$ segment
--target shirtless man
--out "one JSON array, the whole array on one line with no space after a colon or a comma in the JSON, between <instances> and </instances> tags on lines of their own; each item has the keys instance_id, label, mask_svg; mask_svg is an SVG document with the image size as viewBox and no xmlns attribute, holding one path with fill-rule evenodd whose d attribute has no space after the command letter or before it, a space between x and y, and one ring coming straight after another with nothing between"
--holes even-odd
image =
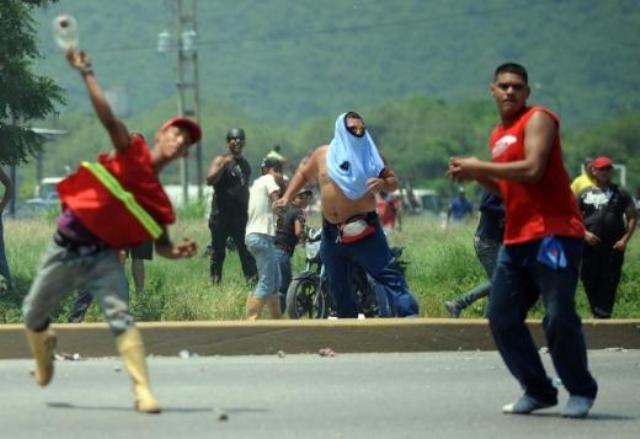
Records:
<instances>
[{"instance_id":1,"label":"shirtless man","mask_svg":"<svg viewBox=\"0 0 640 439\"><path fill-rule=\"evenodd\" d=\"M309 182L317 180L319 184L323 219L321 255L328 278L330 290L337 308L338 317L355 318L358 314L358 305L351 290L350 273L351 261L355 260L360 265L385 289L394 316L416 316L419 312L417 302L409 291L404 277L397 268L375 211L375 194L381 191L392 192L398 188L398 177L384 162L366 128L362 118L358 113L350 112L339 116L336 122L334 137L330 144L318 147L306 162L299 167L283 196L273 204L277 207L283 207Z\"/></svg>"}]
</instances>

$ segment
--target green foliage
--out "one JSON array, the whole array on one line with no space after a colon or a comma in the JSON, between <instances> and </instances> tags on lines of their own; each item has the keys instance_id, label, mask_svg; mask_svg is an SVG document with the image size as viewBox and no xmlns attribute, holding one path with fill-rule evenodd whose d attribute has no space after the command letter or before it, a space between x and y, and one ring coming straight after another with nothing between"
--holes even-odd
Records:
<instances>
[{"instance_id":1,"label":"green foliage","mask_svg":"<svg viewBox=\"0 0 640 439\"><path fill-rule=\"evenodd\" d=\"M324 2L271 0L267 2L214 0L198 3L199 54L202 103L204 173L213 157L226 151L224 136L229 127L242 126L248 134L245 154L254 169L273 145L280 144L294 166L316 146L330 142L336 115L350 109L362 112L386 158L404 179L412 179L415 186L428 186L446 194L454 189L444 176L449 156L471 154L488 159L486 137L498 118L487 89L495 65L508 59L522 62L529 67L533 103L547 104L562 116L567 168L575 175L584 156L606 152L628 167L629 184L637 186L640 165L633 143L637 138L639 95L627 92L638 88L640 61L632 44L640 19L638 3L630 0L539 1L494 0L480 4L471 0L455 2L413 0L391 4L381 0L347 4L334 0ZM36 15L43 56L37 67L63 85L70 103L55 127L66 129L70 134L45 146L45 175L62 175L82 160L92 160L98 152L110 150L110 140L92 113L81 79L68 66L50 38L50 21L62 11L74 14L79 20L81 44L93 58L98 79L107 91L121 90L132 107L122 115L129 129L143 133L151 143L160 123L175 113L175 54L156 54L155 37L162 29L174 30L174 1L125 3L90 0L69 0L41 11ZM179 165L173 164L162 174L163 183L179 183ZM196 153L189 158L189 182L196 183ZM32 165L24 170L34 174Z\"/></svg>"},{"instance_id":2,"label":"green foliage","mask_svg":"<svg viewBox=\"0 0 640 439\"><path fill-rule=\"evenodd\" d=\"M177 209L179 217L184 219L193 220L201 220L206 218L209 204L211 203L210 199L203 198L202 200L194 200L189 203L185 206L182 206Z\"/></svg>"},{"instance_id":3,"label":"green foliage","mask_svg":"<svg viewBox=\"0 0 640 439\"><path fill-rule=\"evenodd\" d=\"M338 0L272 0L198 1L198 53L203 101L232 103L252 118L296 126L308 118L335 115L348 109L360 109L417 94L452 102L489 97L486 90L494 68L504 61L522 62L530 69L534 100L555 108L570 127L583 126L640 107L640 94L630 92L640 87L637 29L640 25L640 6L636 0L541 0L534 2L519 0L402 1L374 0L346 2ZM171 0L130 2L93 0L66 0L38 13L38 27L44 56L39 67L67 89L71 109L88 108L83 88L50 38L50 21L62 11L78 17L82 48L88 49L104 86L125 91L135 116L142 113L175 95L175 53L157 54L156 35L164 29L175 33L175 2ZM214 118L204 112L207 123Z\"/></svg>"},{"instance_id":4,"label":"green foliage","mask_svg":"<svg viewBox=\"0 0 640 439\"><path fill-rule=\"evenodd\" d=\"M46 1L31 0L26 2L16 1L4 1L0 3L0 52L2 56L0 63L0 137L2 144L0 151L0 164L15 164L26 161L40 149L44 139L27 128L32 121L42 119L53 113L55 104L64 102L62 91L50 78L36 75L33 71L34 61L39 55L36 45L36 33L32 16L34 6L42 6Z\"/></svg>"},{"instance_id":5,"label":"green foliage","mask_svg":"<svg viewBox=\"0 0 640 439\"><path fill-rule=\"evenodd\" d=\"M584 158L589 157L595 158L600 155L608 155L617 163L625 164L627 169L627 187L636 190L640 188L640 157L638 157L638 143L640 139L640 112L633 112L615 119L606 121L593 127L574 133L567 137L565 151L572 169L578 169Z\"/></svg>"},{"instance_id":6,"label":"green foliage","mask_svg":"<svg viewBox=\"0 0 640 439\"><path fill-rule=\"evenodd\" d=\"M225 261L223 281L220 285L212 286L209 277L209 259L201 253L211 240L205 219L186 219L181 217L175 226L171 228L171 234L176 241L187 235L198 242L201 254L189 260L169 260L157 257L146 263L146 285L143 294L131 293L131 305L135 319L148 321L201 320L219 320L242 319L244 315L244 304L250 289L244 281L237 254L229 253ZM448 317L443 302L453 299L486 281L486 276L473 251L473 224L468 224L444 229L426 217L406 216L403 221L403 230L391 235L391 244L405 246L403 258L409 263L406 274L409 287L418 299L422 316L435 317ZM0 297L0 323L15 323L21 321L20 305L33 279L38 261L51 239L54 222L42 220L28 221L6 221L5 226L8 259L18 291ZM626 256L614 314L614 318L640 318L640 239L636 237L631 241ZM75 297L72 293L54 312L54 321L65 323ZM585 294L580 285L576 297L578 313L584 318L590 317ZM463 312L463 317L483 317L487 300L481 300ZM303 251L298 248L293 260L294 273L303 270ZM87 314L87 321L104 321L100 311L94 303ZM537 318L543 316L544 309L538 305L531 310L530 317ZM128 275L130 264L127 260L125 268ZM320 219L312 218L314 224Z\"/></svg>"}]
</instances>

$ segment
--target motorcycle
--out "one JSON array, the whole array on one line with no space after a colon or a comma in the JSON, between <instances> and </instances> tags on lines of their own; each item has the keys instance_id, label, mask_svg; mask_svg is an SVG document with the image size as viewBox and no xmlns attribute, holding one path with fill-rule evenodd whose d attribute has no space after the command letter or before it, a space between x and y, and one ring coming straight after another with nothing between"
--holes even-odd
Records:
<instances>
[{"instance_id":1,"label":"motorcycle","mask_svg":"<svg viewBox=\"0 0 640 439\"><path fill-rule=\"evenodd\" d=\"M326 275L320 254L321 230L309 228L305 231L305 269L291 280L286 297L286 313L290 319L299 319L303 318L316 319L322 319L336 316L335 305L329 290ZM354 261L352 261L352 291L354 291L359 308L359 313L366 317L390 317L391 313L385 290ZM404 273L407 263L400 260L404 248L392 246L391 250L394 255L398 269Z\"/></svg>"}]
</instances>

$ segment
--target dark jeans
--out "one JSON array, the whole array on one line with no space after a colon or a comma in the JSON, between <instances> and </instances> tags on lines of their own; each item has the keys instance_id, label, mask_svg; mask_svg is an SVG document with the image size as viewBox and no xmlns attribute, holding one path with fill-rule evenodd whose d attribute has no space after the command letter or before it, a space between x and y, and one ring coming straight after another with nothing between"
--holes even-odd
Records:
<instances>
[{"instance_id":1,"label":"dark jeans","mask_svg":"<svg viewBox=\"0 0 640 439\"><path fill-rule=\"evenodd\" d=\"M68 323L81 323L84 319L87 311L93 301L93 297L91 293L85 290L83 291L78 291L77 296L75 300L68 318Z\"/></svg>"},{"instance_id":2,"label":"dark jeans","mask_svg":"<svg viewBox=\"0 0 640 439\"><path fill-rule=\"evenodd\" d=\"M351 287L351 261L355 260L373 279L385 289L392 314L399 317L414 316L419 313L419 306L410 291L402 274L395 266L395 259L391 252L384 234L376 216L375 221L375 233L359 241L349 244L338 243L338 228L334 225L325 222L322 231L321 256L328 279L329 289L336 305L337 316L345 318L357 318L359 310L357 302Z\"/></svg>"},{"instance_id":3,"label":"dark jeans","mask_svg":"<svg viewBox=\"0 0 640 439\"><path fill-rule=\"evenodd\" d=\"M613 249L611 245L600 244L595 247L585 243L581 271L581 278L590 306L593 316L599 318L610 318L612 313L624 261L624 253Z\"/></svg>"},{"instance_id":4,"label":"dark jeans","mask_svg":"<svg viewBox=\"0 0 640 439\"><path fill-rule=\"evenodd\" d=\"M485 270L488 279L491 279L497 263L498 253L501 245L499 242L491 240L484 240L480 238L475 238L474 245L476 255ZM459 306L464 309L476 301L489 295L491 288L491 282L485 282L458 299L456 301Z\"/></svg>"},{"instance_id":5,"label":"dark jeans","mask_svg":"<svg viewBox=\"0 0 640 439\"><path fill-rule=\"evenodd\" d=\"M291 256L288 252L276 246L276 257L280 273L280 279L281 283L279 292L279 296L282 313L286 308L286 298L288 289L292 279Z\"/></svg>"},{"instance_id":6,"label":"dark jeans","mask_svg":"<svg viewBox=\"0 0 640 439\"><path fill-rule=\"evenodd\" d=\"M525 322L528 311L541 295L546 311L543 326L552 360L559 377L570 394L595 398L598 386L588 370L585 341L580 320L575 310L575 294L583 244L581 239L557 237L564 249L567 262L566 268L553 269L537 261L541 240L517 245L503 246L500 251L497 266L493 277L488 314L491 331L498 349L508 369L520 383L527 395L546 402L557 402L557 391L545 371L533 340Z\"/></svg>"},{"instance_id":7,"label":"dark jeans","mask_svg":"<svg viewBox=\"0 0 640 439\"><path fill-rule=\"evenodd\" d=\"M3 226L2 213L0 210L0 276L4 277L6 284L7 289L12 290L12 278L10 272L9 266L6 257L5 247L3 233Z\"/></svg>"},{"instance_id":8,"label":"dark jeans","mask_svg":"<svg viewBox=\"0 0 640 439\"><path fill-rule=\"evenodd\" d=\"M237 249L241 264L244 276L250 282L255 282L257 279L257 269L255 259L247 249L245 243L246 215L242 216L230 215L228 219L222 220L219 218L210 218L209 225L212 239L210 263L210 274L211 278L214 283L219 283L222 278L222 270L226 254L226 243L228 237L232 237Z\"/></svg>"}]
</instances>

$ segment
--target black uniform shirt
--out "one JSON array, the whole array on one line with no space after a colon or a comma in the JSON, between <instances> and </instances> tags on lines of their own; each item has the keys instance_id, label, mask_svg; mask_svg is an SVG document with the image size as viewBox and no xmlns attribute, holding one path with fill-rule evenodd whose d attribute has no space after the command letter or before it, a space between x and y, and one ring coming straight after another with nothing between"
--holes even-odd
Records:
<instances>
[{"instance_id":1,"label":"black uniform shirt","mask_svg":"<svg viewBox=\"0 0 640 439\"><path fill-rule=\"evenodd\" d=\"M626 232L626 223L624 214L630 206L633 206L633 201L629 193L613 184L604 190L595 186L587 188L580 192L579 197L579 206L583 216L585 226L587 230L594 234L604 243L612 245L620 239Z\"/></svg>"}]
</instances>

